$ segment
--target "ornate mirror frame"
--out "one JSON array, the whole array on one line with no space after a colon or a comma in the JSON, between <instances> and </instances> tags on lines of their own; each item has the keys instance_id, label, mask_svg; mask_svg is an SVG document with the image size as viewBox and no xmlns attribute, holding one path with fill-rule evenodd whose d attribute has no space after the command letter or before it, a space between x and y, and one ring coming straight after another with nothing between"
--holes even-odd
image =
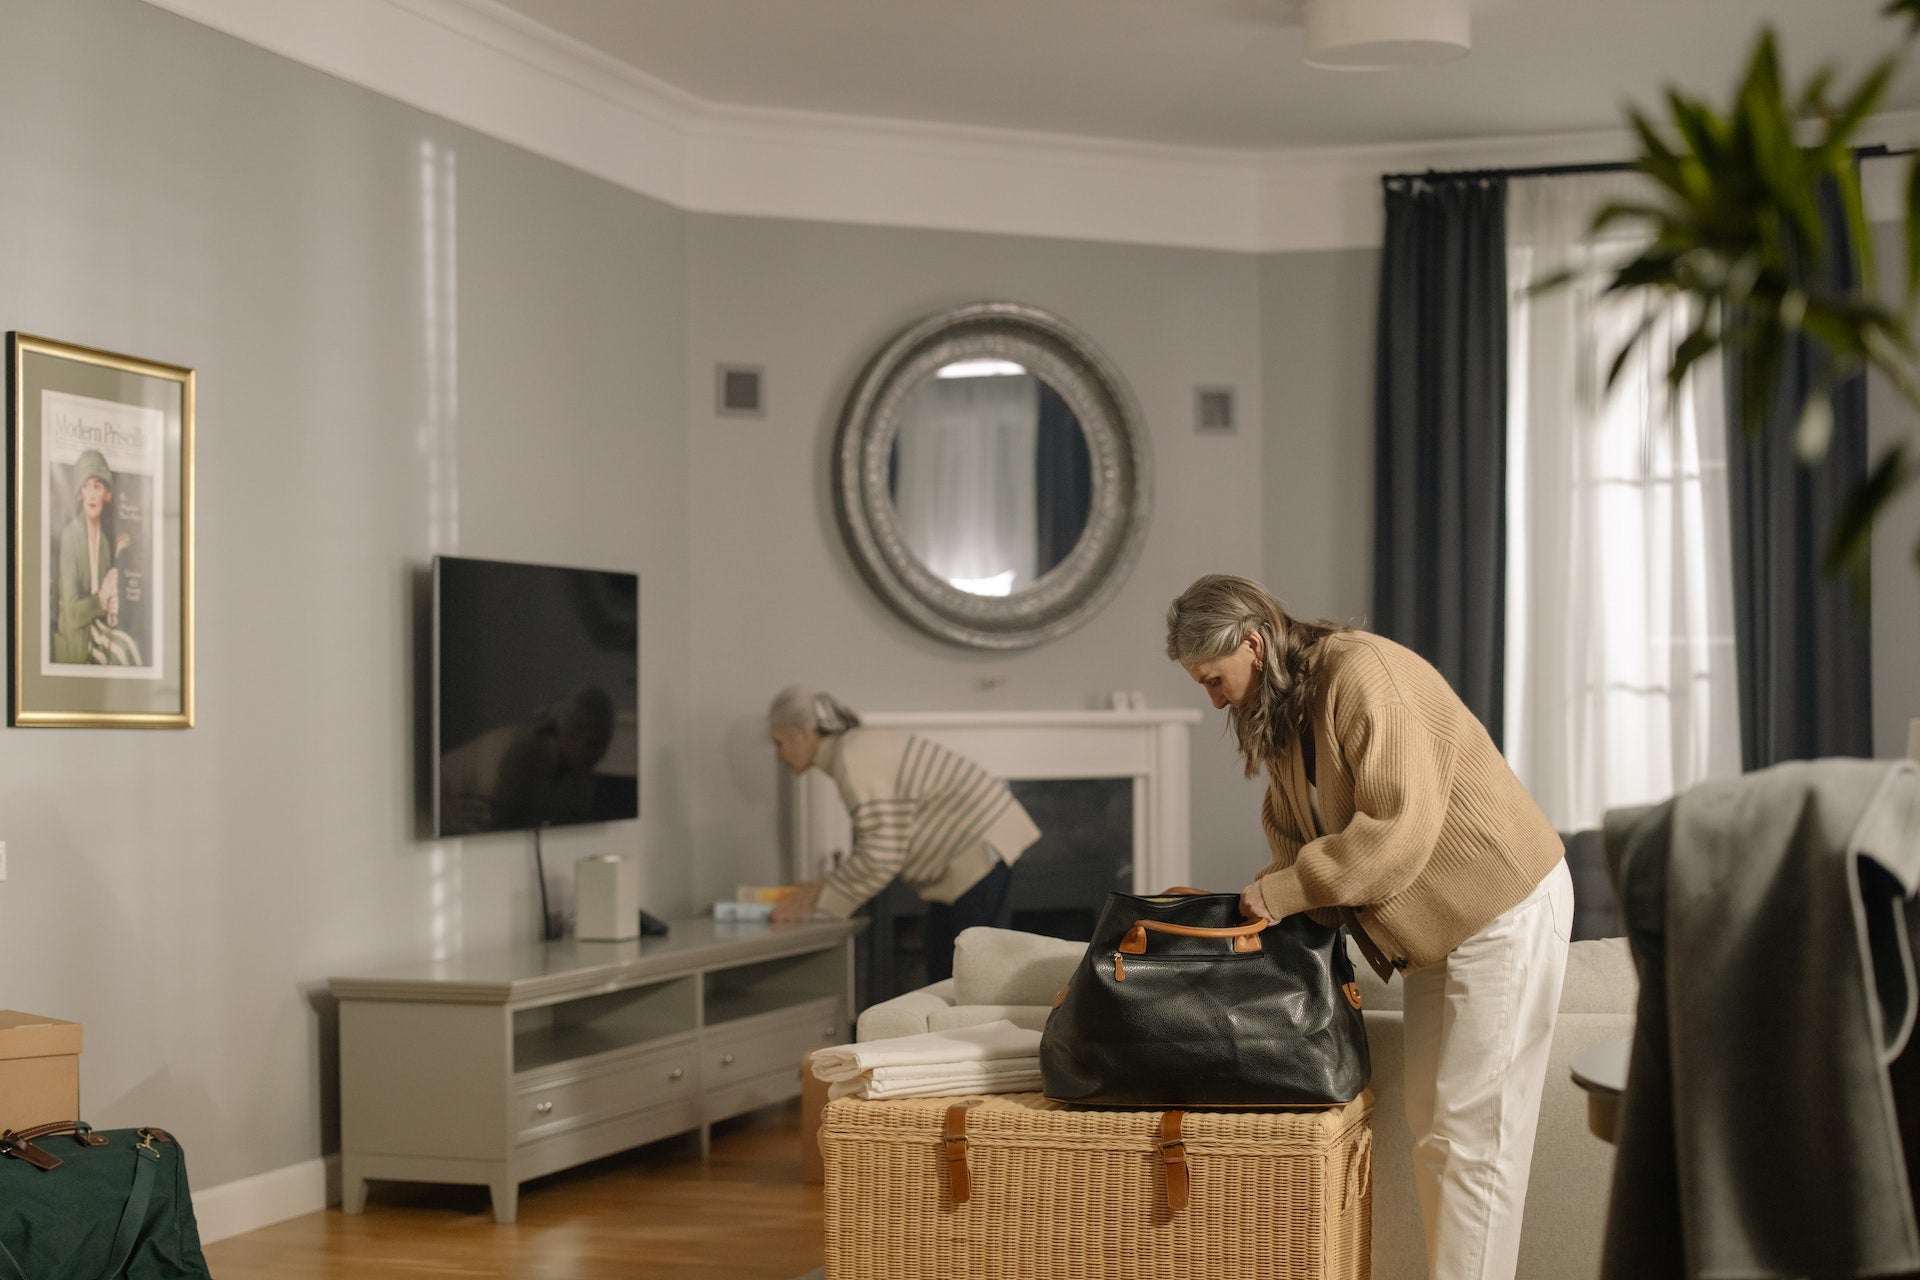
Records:
<instances>
[{"instance_id":1,"label":"ornate mirror frame","mask_svg":"<svg viewBox=\"0 0 1920 1280\"><path fill-rule=\"evenodd\" d=\"M833 488L839 525L854 562L885 603L924 631L957 644L1002 650L1031 647L1060 637L1085 622L1114 596L1139 556L1152 506L1151 461L1140 410L1118 371L1090 340L1059 318L1036 308L1008 302L983 302L936 314L907 328L880 351L855 383L838 429L833 458ZM1071 553L1028 586L1003 597L973 596L934 576L904 544L889 487L890 462L903 404L919 383L950 362L991 357L1020 363L1052 386L1076 415L1088 447L1093 488L1085 529Z\"/></svg>"}]
</instances>

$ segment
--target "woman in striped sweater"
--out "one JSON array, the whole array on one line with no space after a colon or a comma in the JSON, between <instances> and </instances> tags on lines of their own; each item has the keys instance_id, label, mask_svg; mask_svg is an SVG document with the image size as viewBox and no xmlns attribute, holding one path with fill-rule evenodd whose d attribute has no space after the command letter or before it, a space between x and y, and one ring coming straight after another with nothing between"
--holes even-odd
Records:
<instances>
[{"instance_id":1,"label":"woman in striped sweater","mask_svg":"<svg viewBox=\"0 0 1920 1280\"><path fill-rule=\"evenodd\" d=\"M847 917L898 877L928 902L924 952L929 982L951 977L953 942L959 931L971 926L1009 927L1011 866L1041 833L1005 785L972 761L936 743L902 731L862 727L858 716L831 696L795 686L780 692L769 709L769 731L781 763L797 774L817 766L835 782L852 819L853 848L824 880L804 883L773 909L773 922L798 920L815 911Z\"/></svg>"},{"instance_id":2,"label":"woman in striped sweater","mask_svg":"<svg viewBox=\"0 0 1920 1280\"><path fill-rule=\"evenodd\" d=\"M1256 582L1224 574L1198 579L1169 609L1167 650L1228 714L1248 777L1264 768L1269 780L1261 815L1272 861L1241 893L1247 916L1274 920L1306 910L1326 923L1342 922L1383 980L1400 971L1404 984L1405 1093L1432 1278L1436 1280L1512 1280L1534 1137L1571 931L1573 896L1559 835L1513 774L1484 728L1434 668L1407 648L1366 631L1295 619Z\"/></svg>"}]
</instances>

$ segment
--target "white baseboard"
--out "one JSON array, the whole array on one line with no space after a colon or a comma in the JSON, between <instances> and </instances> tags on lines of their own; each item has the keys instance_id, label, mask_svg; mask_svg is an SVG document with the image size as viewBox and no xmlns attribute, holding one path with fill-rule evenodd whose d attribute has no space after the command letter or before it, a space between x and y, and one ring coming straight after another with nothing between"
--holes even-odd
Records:
<instances>
[{"instance_id":1,"label":"white baseboard","mask_svg":"<svg viewBox=\"0 0 1920 1280\"><path fill-rule=\"evenodd\" d=\"M330 1189L338 1184L338 1156L312 1160L209 1188L192 1190L194 1209L202 1244L209 1244L326 1208L331 1201Z\"/></svg>"}]
</instances>

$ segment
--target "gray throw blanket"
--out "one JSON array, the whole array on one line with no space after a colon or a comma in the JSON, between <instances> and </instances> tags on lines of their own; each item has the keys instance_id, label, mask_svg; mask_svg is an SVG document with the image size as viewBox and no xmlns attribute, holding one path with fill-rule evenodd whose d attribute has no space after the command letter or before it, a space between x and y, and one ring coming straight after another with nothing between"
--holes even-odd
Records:
<instances>
[{"instance_id":1,"label":"gray throw blanket","mask_svg":"<svg viewBox=\"0 0 1920 1280\"><path fill-rule=\"evenodd\" d=\"M1606 852L1641 981L1635 1038L1617 1128L1618 1147L1601 1280L1774 1277L1866 1277L1920 1269L1920 1245L1888 1069L1912 1032L1917 994L1911 936L1920 923L1920 769L1911 763L1828 760L1782 765L1730 781L1701 784L1662 806L1607 815Z\"/></svg>"}]
</instances>

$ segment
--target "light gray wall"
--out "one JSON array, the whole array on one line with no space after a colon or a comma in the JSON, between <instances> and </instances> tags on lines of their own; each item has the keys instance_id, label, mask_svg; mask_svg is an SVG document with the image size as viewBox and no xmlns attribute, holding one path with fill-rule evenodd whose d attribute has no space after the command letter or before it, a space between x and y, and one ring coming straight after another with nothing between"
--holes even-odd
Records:
<instances>
[{"instance_id":1,"label":"light gray wall","mask_svg":"<svg viewBox=\"0 0 1920 1280\"><path fill-rule=\"evenodd\" d=\"M1871 641L1873 650L1874 753L1879 758L1901 757L1906 754L1909 719L1920 716L1920 564L1916 564L1916 548L1920 548L1920 488L1911 488L1885 512L1875 530L1872 563ZM1869 381L1869 438L1873 455L1895 442L1906 441L1910 449L1920 446L1920 414L1896 392L1887 380L1875 374ZM1905 286L1904 234L1900 225L1887 224L1875 228L1883 297L1899 298Z\"/></svg>"},{"instance_id":2,"label":"light gray wall","mask_svg":"<svg viewBox=\"0 0 1920 1280\"><path fill-rule=\"evenodd\" d=\"M637 570L642 575L642 820L549 837L548 864L561 872L585 851L644 851L649 895L686 898L688 806L680 757L689 664L684 215L129 0L0 0L0 325L198 369L198 727L188 731L0 729L0 838L8 841L9 879L0 885L0 1005L82 1021L82 1105L95 1125L162 1124L184 1136L202 1187L312 1159L329 1146L323 984L329 974L442 948L532 937L535 915L530 842L518 835L433 843L414 837L415 574L439 551Z\"/></svg>"},{"instance_id":3,"label":"light gray wall","mask_svg":"<svg viewBox=\"0 0 1920 1280\"><path fill-rule=\"evenodd\" d=\"M787 682L808 681L868 710L1094 707L1113 689L1142 690L1153 707L1205 707L1196 685L1162 656L1166 604L1198 574L1219 569L1261 575L1272 512L1262 493L1262 291L1259 261L1249 255L707 216L692 226L689 288L694 580L689 761L716 771L694 820L702 897L778 873L776 772L763 721L768 698ZM1119 595L1077 632L1038 649L1009 654L972 651L925 637L887 609L866 586L839 542L829 488L831 443L842 405L862 365L899 329L933 312L983 298L1017 300L1053 311L1089 335L1125 375L1144 412L1154 456L1156 511L1141 558ZM1255 784L1242 782L1216 712L1193 731L1194 881L1238 888L1265 860ZM717 417L699 398L720 362L764 365L769 409L764 421ZM1243 425L1232 437L1194 434L1193 391L1200 384L1235 386Z\"/></svg>"},{"instance_id":4,"label":"light gray wall","mask_svg":"<svg viewBox=\"0 0 1920 1280\"><path fill-rule=\"evenodd\" d=\"M1263 461L1266 585L1297 616L1367 625L1371 606L1374 430L1373 423L1374 328L1379 254L1372 249L1337 252L1273 254L1261 261L1261 312L1266 442Z\"/></svg>"}]
</instances>

